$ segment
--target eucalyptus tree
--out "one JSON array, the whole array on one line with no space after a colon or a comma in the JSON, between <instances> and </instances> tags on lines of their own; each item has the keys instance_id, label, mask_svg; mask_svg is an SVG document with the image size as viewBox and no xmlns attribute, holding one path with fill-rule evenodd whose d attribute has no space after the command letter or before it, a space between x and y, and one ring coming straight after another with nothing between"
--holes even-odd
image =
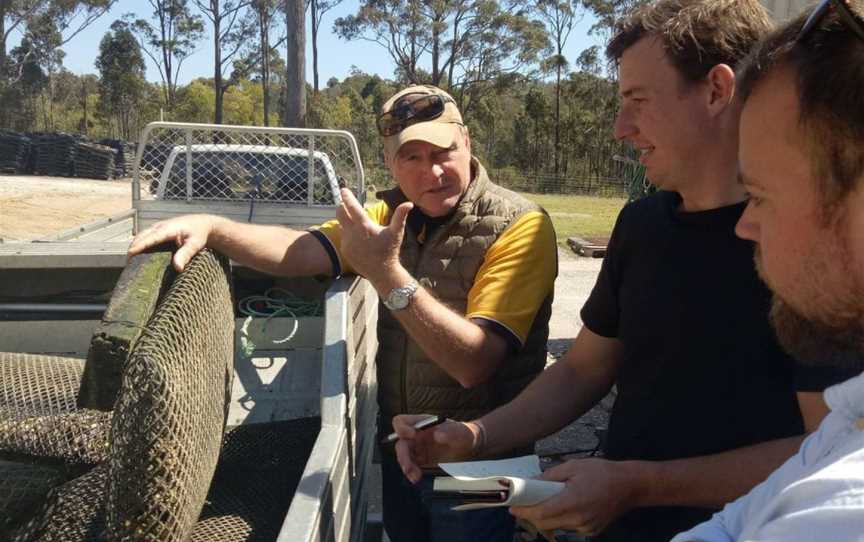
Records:
<instances>
[{"instance_id":1,"label":"eucalyptus tree","mask_svg":"<svg viewBox=\"0 0 864 542\"><path fill-rule=\"evenodd\" d=\"M0 5L0 66L6 67L9 59L7 53L8 42L13 32L26 33L26 28L32 24L34 20L41 18L50 20L62 37L57 46L61 46L77 35L110 9L117 0L1 0Z\"/></svg>"},{"instance_id":2,"label":"eucalyptus tree","mask_svg":"<svg viewBox=\"0 0 864 542\"><path fill-rule=\"evenodd\" d=\"M132 13L124 15L124 22L137 38L145 54L152 60L158 71L163 85L163 99L167 109L172 110L175 104L179 74L183 64L195 51L196 46L203 36L204 32L203 20L199 14L193 13L188 4L188 0L146 0L152 9L150 20L135 17Z\"/></svg>"},{"instance_id":3,"label":"eucalyptus tree","mask_svg":"<svg viewBox=\"0 0 864 542\"><path fill-rule=\"evenodd\" d=\"M647 3L651 0L578 0L583 8L594 15L596 21L589 32L600 34L604 41L608 40L614 30L617 21L628 13L642 5Z\"/></svg>"},{"instance_id":4,"label":"eucalyptus tree","mask_svg":"<svg viewBox=\"0 0 864 542\"><path fill-rule=\"evenodd\" d=\"M225 70L240 49L257 33L253 19L247 16L247 12L253 4L253 0L192 0L210 24L213 42L214 87L215 97L214 124L223 124L223 108L225 92L234 81L225 79Z\"/></svg>"},{"instance_id":5,"label":"eucalyptus tree","mask_svg":"<svg viewBox=\"0 0 864 542\"><path fill-rule=\"evenodd\" d=\"M338 36L347 41L362 40L374 43L385 49L396 67L396 71L404 76L407 83L419 83L418 70L420 59L430 46L430 32L423 13L423 0L361 0L356 14L336 19L333 27Z\"/></svg>"},{"instance_id":6,"label":"eucalyptus tree","mask_svg":"<svg viewBox=\"0 0 864 542\"><path fill-rule=\"evenodd\" d=\"M536 63L540 53L546 45L547 35L542 23L532 18L530 6L524 2L512 0L361 0L357 13L335 20L334 31L345 40L363 40L375 43L387 51L404 83L429 83L451 90L459 102L464 114L470 114L470 102L492 89L492 83L505 74L526 74Z\"/></svg>"},{"instance_id":7,"label":"eucalyptus tree","mask_svg":"<svg viewBox=\"0 0 864 542\"><path fill-rule=\"evenodd\" d=\"M47 75L46 84L50 88L52 84L51 77L60 64L63 54L60 48L109 10L116 0L0 0L0 105L0 126L7 126L28 97L20 92L22 80L28 78L29 83L33 83L33 69L37 66ZM16 34L21 36L18 46L14 48L14 54L9 54L9 42Z\"/></svg>"},{"instance_id":8,"label":"eucalyptus tree","mask_svg":"<svg viewBox=\"0 0 864 542\"><path fill-rule=\"evenodd\" d=\"M577 15L571 0L536 0L536 10L547 29L550 39L549 55L543 61L545 71L555 71L555 122L554 157L554 174L559 175L559 163L561 152L561 87L562 73L566 73L568 62L563 53L564 48L572 30Z\"/></svg>"},{"instance_id":9,"label":"eucalyptus tree","mask_svg":"<svg viewBox=\"0 0 864 542\"><path fill-rule=\"evenodd\" d=\"M146 68L143 54L138 41L126 25L119 21L112 24L111 30L104 35L99 45L99 55L94 63L100 75L98 91L100 98L100 110L106 118L113 120L121 138L129 140L134 134L132 120L143 97L146 84L145 74Z\"/></svg>"},{"instance_id":10,"label":"eucalyptus tree","mask_svg":"<svg viewBox=\"0 0 864 542\"><path fill-rule=\"evenodd\" d=\"M263 98L263 120L264 126L269 126L270 86L272 64L271 60L275 50L271 45L271 33L273 26L273 21L279 7L278 0L253 0L251 6L255 24L258 34L258 40L254 46L247 48L247 55L239 60L239 65L244 63L248 66L247 73L254 66L258 66ZM235 71L238 67L238 62L235 62Z\"/></svg>"},{"instance_id":11,"label":"eucalyptus tree","mask_svg":"<svg viewBox=\"0 0 864 542\"><path fill-rule=\"evenodd\" d=\"M310 17L312 40L313 89L316 94L319 92L319 77L318 54L318 36L322 21L325 14L343 2L343 0L308 0L310 12Z\"/></svg>"},{"instance_id":12,"label":"eucalyptus tree","mask_svg":"<svg viewBox=\"0 0 864 542\"><path fill-rule=\"evenodd\" d=\"M286 61L285 82L283 94L284 104L282 119L283 126L294 127L304 127L306 114L305 56L305 2L301 0L285 0L284 4L286 27Z\"/></svg>"},{"instance_id":13,"label":"eucalyptus tree","mask_svg":"<svg viewBox=\"0 0 864 542\"><path fill-rule=\"evenodd\" d=\"M3 104L0 108L0 127L12 129L18 131L29 131L35 128L39 100L48 85L49 77L32 52L34 45L25 37L20 44L12 49L9 54L9 64L16 66L15 84L8 87L0 94L0 100Z\"/></svg>"}]
</instances>

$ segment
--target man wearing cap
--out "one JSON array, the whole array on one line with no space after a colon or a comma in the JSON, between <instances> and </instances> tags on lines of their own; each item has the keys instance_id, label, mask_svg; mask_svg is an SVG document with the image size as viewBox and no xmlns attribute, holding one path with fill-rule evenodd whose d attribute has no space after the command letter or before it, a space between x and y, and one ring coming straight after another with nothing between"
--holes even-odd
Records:
<instances>
[{"instance_id":1,"label":"man wearing cap","mask_svg":"<svg viewBox=\"0 0 864 542\"><path fill-rule=\"evenodd\" d=\"M179 243L173 262L179 271L199 249L208 246L256 270L283 276L357 273L367 278L380 294L377 366L381 417L378 430L388 432L393 415L404 413L430 413L467 421L510 401L543 369L557 260L555 236L550 219L540 207L490 181L483 166L472 155L469 135L453 97L434 86L409 86L385 102L378 120L386 163L398 186L378 194L380 202L365 210L348 190L342 190L343 201L336 219L306 233L281 227L236 223L216 216L190 215L158 223L137 235L129 249L130 256L171 239ZM391 448L382 449L385 527L391 540L485 540L512 541L513 518L502 508L468 514L451 511L430 501L431 485L429 478L414 486L403 476Z\"/></svg>"}]
</instances>

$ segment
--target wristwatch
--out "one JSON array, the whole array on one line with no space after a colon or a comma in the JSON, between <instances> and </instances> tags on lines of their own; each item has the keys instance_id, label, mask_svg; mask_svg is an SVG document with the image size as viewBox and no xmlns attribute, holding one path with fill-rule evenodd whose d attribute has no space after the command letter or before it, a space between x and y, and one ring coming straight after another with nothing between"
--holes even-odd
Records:
<instances>
[{"instance_id":1,"label":"wristwatch","mask_svg":"<svg viewBox=\"0 0 864 542\"><path fill-rule=\"evenodd\" d=\"M396 311L404 309L410 304L411 300L419 287L418 283L412 280L412 281L405 285L400 287L393 288L382 301L386 308L392 311Z\"/></svg>"}]
</instances>

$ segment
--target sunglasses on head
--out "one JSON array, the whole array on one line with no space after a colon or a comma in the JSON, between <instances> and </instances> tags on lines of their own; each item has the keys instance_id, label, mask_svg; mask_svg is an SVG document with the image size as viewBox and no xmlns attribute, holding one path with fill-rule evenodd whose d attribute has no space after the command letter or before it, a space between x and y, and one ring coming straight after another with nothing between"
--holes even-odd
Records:
<instances>
[{"instance_id":1,"label":"sunglasses on head","mask_svg":"<svg viewBox=\"0 0 864 542\"><path fill-rule=\"evenodd\" d=\"M836 9L839 15L839 20L849 29L857 35L860 39L864 40L864 21L853 10L849 4L848 0L823 0L813 11L802 26L796 39L797 43L803 41L814 29L819 27L820 24L833 7Z\"/></svg>"},{"instance_id":2,"label":"sunglasses on head","mask_svg":"<svg viewBox=\"0 0 864 542\"><path fill-rule=\"evenodd\" d=\"M402 98L388 111L380 115L377 120L378 130L381 136L388 137L397 134L409 126L421 122L429 121L439 117L443 113L446 103L456 103L452 98L436 94L417 94L417 98L411 99Z\"/></svg>"}]
</instances>

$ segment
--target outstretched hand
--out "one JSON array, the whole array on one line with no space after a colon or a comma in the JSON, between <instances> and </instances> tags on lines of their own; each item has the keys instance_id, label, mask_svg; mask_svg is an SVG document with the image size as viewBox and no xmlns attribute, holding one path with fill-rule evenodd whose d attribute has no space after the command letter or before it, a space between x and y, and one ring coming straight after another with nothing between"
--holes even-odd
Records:
<instances>
[{"instance_id":1,"label":"outstretched hand","mask_svg":"<svg viewBox=\"0 0 864 542\"><path fill-rule=\"evenodd\" d=\"M400 415L393 418L393 427L399 438L396 444L397 459L404 474L412 483L417 483L422 477L422 467L432 467L441 462L467 460L474 456L480 431L474 424L449 420L432 428L424 430L415 430L413 424L428 417L428 415Z\"/></svg>"},{"instance_id":2,"label":"outstretched hand","mask_svg":"<svg viewBox=\"0 0 864 542\"><path fill-rule=\"evenodd\" d=\"M206 246L209 237L213 230L215 217L207 215L187 215L159 222L137 234L128 248L128 257L132 257L158 245L168 242L175 242L178 248L173 257L173 265L178 272L182 272L192 257Z\"/></svg>"},{"instance_id":3,"label":"outstretched hand","mask_svg":"<svg viewBox=\"0 0 864 542\"><path fill-rule=\"evenodd\" d=\"M399 266L399 253L403 238L408 214L414 205L409 202L403 203L394 210L389 225L381 226L372 221L350 190L341 188L342 204L337 211L337 217L342 229L342 235L340 251L342 255L356 272L374 282Z\"/></svg>"}]
</instances>

